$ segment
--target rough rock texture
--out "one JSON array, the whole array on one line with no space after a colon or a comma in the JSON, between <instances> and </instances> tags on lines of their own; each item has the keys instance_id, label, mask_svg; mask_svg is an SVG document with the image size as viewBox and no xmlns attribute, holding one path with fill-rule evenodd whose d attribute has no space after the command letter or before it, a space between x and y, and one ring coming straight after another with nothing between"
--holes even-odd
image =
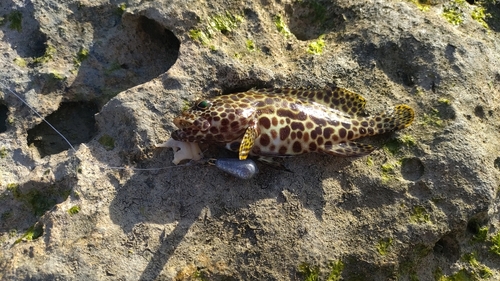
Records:
<instances>
[{"instance_id":1,"label":"rough rock texture","mask_svg":"<svg viewBox=\"0 0 500 281\"><path fill-rule=\"evenodd\" d=\"M457 26L448 22L442 14L453 1L437 1L424 12L412 2L383 0L289 1L122 1L1 0L0 5L1 28L0 170L0 280L302 280L318 271L320 280L326 280L331 270L331 261L344 263L340 276L346 280L429 280L457 276L500 280L500 257L490 251L491 239L479 241L480 229L488 228L488 238L499 231L497 191L500 185L500 112L500 4L487 4L489 29L471 17L476 6L462 2L463 22ZM259 87L323 87L337 85L358 93L368 99L368 110L374 113L404 102L416 109L417 117L411 128L362 141L383 147L366 158L346 159L314 154L281 160L292 172L278 171L260 164L260 175L249 181L238 180L208 165L172 166L173 151L154 148L175 129L172 120L189 101ZM74 143L74 151L25 105L8 90L15 91ZM206 157L236 157L216 147L204 146ZM471 252L478 265L471 262Z\"/></svg>"}]
</instances>

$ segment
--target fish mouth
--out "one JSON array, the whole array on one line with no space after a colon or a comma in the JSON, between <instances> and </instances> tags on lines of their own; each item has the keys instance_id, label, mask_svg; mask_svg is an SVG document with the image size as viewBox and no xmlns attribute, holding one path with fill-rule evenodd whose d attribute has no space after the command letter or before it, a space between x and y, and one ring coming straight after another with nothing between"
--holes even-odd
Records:
<instances>
[{"instance_id":1,"label":"fish mouth","mask_svg":"<svg viewBox=\"0 0 500 281\"><path fill-rule=\"evenodd\" d=\"M180 129L189 129L198 130L202 132L206 132L210 127L211 126L210 122L204 119L199 119L192 121L186 120L188 119L183 118L183 116L179 116L179 117L174 118L173 123Z\"/></svg>"},{"instance_id":2,"label":"fish mouth","mask_svg":"<svg viewBox=\"0 0 500 281\"><path fill-rule=\"evenodd\" d=\"M186 128L193 127L193 123L181 117L177 117L175 118L174 118L173 122L177 128L178 127L180 129L184 129Z\"/></svg>"}]
</instances>

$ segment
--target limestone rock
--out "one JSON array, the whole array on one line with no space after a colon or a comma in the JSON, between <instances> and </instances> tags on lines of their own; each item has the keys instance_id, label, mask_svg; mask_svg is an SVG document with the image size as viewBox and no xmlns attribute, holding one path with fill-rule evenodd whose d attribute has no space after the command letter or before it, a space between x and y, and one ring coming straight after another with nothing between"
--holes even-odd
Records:
<instances>
[{"instance_id":1,"label":"limestone rock","mask_svg":"<svg viewBox=\"0 0 500 281\"><path fill-rule=\"evenodd\" d=\"M493 1L483 1L483 7L492 17L477 17L479 1L437 1L429 7L419 1L358 0L316 1L114 1L7 0L0 3L1 66L0 75L0 280L304 280L308 272L325 281L335 267L344 280L428 280L460 273L471 278L500 279L499 256L490 251L492 236L499 232L498 212L500 113L500 6ZM291 172L277 171L260 164L260 174L246 182L207 165L172 166L173 151L154 147L167 140L175 127L171 121L184 107L199 98L263 87L324 87L337 85L365 96L369 112L375 113L404 102L416 109L417 117L411 128L362 141L382 148L367 157L352 159L313 154L281 160ZM203 146L206 157L235 157L217 147ZM43 116L72 143L72 148L43 121ZM40 116L15 97L12 92L19 94Z\"/></svg>"}]
</instances>

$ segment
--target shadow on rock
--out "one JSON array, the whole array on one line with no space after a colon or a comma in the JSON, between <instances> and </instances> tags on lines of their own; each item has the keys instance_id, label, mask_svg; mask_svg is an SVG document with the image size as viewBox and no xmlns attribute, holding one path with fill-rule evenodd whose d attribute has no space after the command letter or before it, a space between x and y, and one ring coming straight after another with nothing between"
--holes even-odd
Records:
<instances>
[{"instance_id":1,"label":"shadow on rock","mask_svg":"<svg viewBox=\"0 0 500 281\"><path fill-rule=\"evenodd\" d=\"M180 42L172 32L154 20L142 15L124 13L115 5L109 5L92 7L82 6L73 7L74 16L73 20L82 23L91 23L93 33L93 42L89 50L81 49L77 55L75 63L80 64L78 68L78 75L67 91L74 96L85 96L85 100L94 100L102 105L117 94L125 90L148 81L167 71L176 61L178 57Z\"/></svg>"},{"instance_id":2,"label":"shadow on rock","mask_svg":"<svg viewBox=\"0 0 500 281\"><path fill-rule=\"evenodd\" d=\"M124 232L132 232L135 225L146 222L157 224L177 223L174 229L163 238L161 244L155 251L142 275L140 280L153 280L159 277L164 267L192 226L198 221L206 221L207 212L203 209L208 209L209 216L218 220L226 221L229 227L242 216L249 220L253 219L242 213L251 205L263 199L276 199L276 205L284 204L286 200L282 192L286 191L296 196L304 207L313 211L318 219L321 219L325 203L323 185L323 179L339 177L339 181L342 188L349 183L337 172L348 168L351 163L350 159L337 158L324 155L307 155L294 158L290 166L294 172L278 171L259 164L261 172L253 179L246 181L231 177L211 166L180 166L163 172L138 172L122 186L116 178L111 180L118 192L110 205L110 215L113 222L121 226ZM149 164L141 165L143 168L149 165L158 166L154 158ZM358 180L367 182L361 174Z\"/></svg>"}]
</instances>

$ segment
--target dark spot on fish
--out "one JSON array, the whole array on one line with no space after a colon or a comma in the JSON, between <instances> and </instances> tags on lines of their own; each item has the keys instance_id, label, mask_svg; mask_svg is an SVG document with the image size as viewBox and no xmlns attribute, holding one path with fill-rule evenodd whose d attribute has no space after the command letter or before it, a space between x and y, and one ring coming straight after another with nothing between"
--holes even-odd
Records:
<instances>
[{"instance_id":1,"label":"dark spot on fish","mask_svg":"<svg viewBox=\"0 0 500 281\"><path fill-rule=\"evenodd\" d=\"M323 131L323 135L326 139L330 139L331 135L334 133L334 129L332 128L325 128Z\"/></svg>"},{"instance_id":2,"label":"dark spot on fish","mask_svg":"<svg viewBox=\"0 0 500 281\"><path fill-rule=\"evenodd\" d=\"M306 124L306 128L308 129L312 129L314 126L315 125L311 122L309 120Z\"/></svg>"},{"instance_id":3,"label":"dark spot on fish","mask_svg":"<svg viewBox=\"0 0 500 281\"><path fill-rule=\"evenodd\" d=\"M379 129L383 127L383 125L384 124L381 123L377 124L377 128L379 128Z\"/></svg>"},{"instance_id":4,"label":"dark spot on fish","mask_svg":"<svg viewBox=\"0 0 500 281\"><path fill-rule=\"evenodd\" d=\"M302 122L292 122L291 125L292 130L301 130L301 131L305 130L305 128Z\"/></svg>"},{"instance_id":5,"label":"dark spot on fish","mask_svg":"<svg viewBox=\"0 0 500 281\"><path fill-rule=\"evenodd\" d=\"M219 131L217 127L212 127L209 129L210 133L214 134L218 134Z\"/></svg>"},{"instance_id":6,"label":"dark spot on fish","mask_svg":"<svg viewBox=\"0 0 500 281\"><path fill-rule=\"evenodd\" d=\"M265 147L269 145L270 143L270 139L269 135L265 134L262 134L260 137L260 144Z\"/></svg>"},{"instance_id":7,"label":"dark spot on fish","mask_svg":"<svg viewBox=\"0 0 500 281\"><path fill-rule=\"evenodd\" d=\"M347 139L352 139L354 135L354 132L350 130L349 130L347 135Z\"/></svg>"},{"instance_id":8,"label":"dark spot on fish","mask_svg":"<svg viewBox=\"0 0 500 281\"><path fill-rule=\"evenodd\" d=\"M341 123L344 128L349 129L350 129L351 125L350 123L343 122Z\"/></svg>"},{"instance_id":9,"label":"dark spot on fish","mask_svg":"<svg viewBox=\"0 0 500 281\"><path fill-rule=\"evenodd\" d=\"M272 129L274 130L271 130L271 133L270 131L272 139L277 139L278 138L278 134L276 130Z\"/></svg>"},{"instance_id":10,"label":"dark spot on fish","mask_svg":"<svg viewBox=\"0 0 500 281\"><path fill-rule=\"evenodd\" d=\"M308 142L309 140L309 133L307 132L305 132L303 136L303 140L304 142Z\"/></svg>"},{"instance_id":11,"label":"dark spot on fish","mask_svg":"<svg viewBox=\"0 0 500 281\"><path fill-rule=\"evenodd\" d=\"M339 138L337 135L333 135L332 141L333 140L334 142L338 142Z\"/></svg>"},{"instance_id":12,"label":"dark spot on fish","mask_svg":"<svg viewBox=\"0 0 500 281\"><path fill-rule=\"evenodd\" d=\"M323 99L323 93L322 92L318 92L316 95L317 100L319 100Z\"/></svg>"},{"instance_id":13,"label":"dark spot on fish","mask_svg":"<svg viewBox=\"0 0 500 281\"><path fill-rule=\"evenodd\" d=\"M322 128L320 127L316 127L314 131L318 136L322 135Z\"/></svg>"},{"instance_id":14,"label":"dark spot on fish","mask_svg":"<svg viewBox=\"0 0 500 281\"><path fill-rule=\"evenodd\" d=\"M296 118L296 116L294 112L290 110L286 109L278 109L277 111L277 115L281 117L288 117L294 119Z\"/></svg>"},{"instance_id":15,"label":"dark spot on fish","mask_svg":"<svg viewBox=\"0 0 500 281\"><path fill-rule=\"evenodd\" d=\"M362 121L361 124L361 126L366 127L368 127L368 122L366 121Z\"/></svg>"},{"instance_id":16,"label":"dark spot on fish","mask_svg":"<svg viewBox=\"0 0 500 281\"><path fill-rule=\"evenodd\" d=\"M253 153L258 155L259 154L261 153L261 148L258 146L254 146L252 149L252 151Z\"/></svg>"},{"instance_id":17,"label":"dark spot on fish","mask_svg":"<svg viewBox=\"0 0 500 281\"><path fill-rule=\"evenodd\" d=\"M300 111L297 116L297 119L302 121L307 119L307 114L304 113L306 112Z\"/></svg>"},{"instance_id":18,"label":"dark spot on fish","mask_svg":"<svg viewBox=\"0 0 500 281\"><path fill-rule=\"evenodd\" d=\"M279 121L280 125L284 125L285 121L284 119L280 119Z\"/></svg>"},{"instance_id":19,"label":"dark spot on fish","mask_svg":"<svg viewBox=\"0 0 500 281\"><path fill-rule=\"evenodd\" d=\"M359 126L359 122L355 120L352 120L351 123L353 126Z\"/></svg>"},{"instance_id":20,"label":"dark spot on fish","mask_svg":"<svg viewBox=\"0 0 500 281\"><path fill-rule=\"evenodd\" d=\"M278 124L278 120L277 117L272 117L272 124L275 128Z\"/></svg>"},{"instance_id":21,"label":"dark spot on fish","mask_svg":"<svg viewBox=\"0 0 500 281\"><path fill-rule=\"evenodd\" d=\"M345 105L342 106L342 111L347 112L345 113L349 112L349 108Z\"/></svg>"},{"instance_id":22,"label":"dark spot on fish","mask_svg":"<svg viewBox=\"0 0 500 281\"><path fill-rule=\"evenodd\" d=\"M273 104L274 103L273 99L268 97L268 98L265 99L265 103L269 105Z\"/></svg>"},{"instance_id":23,"label":"dark spot on fish","mask_svg":"<svg viewBox=\"0 0 500 281\"><path fill-rule=\"evenodd\" d=\"M286 146L281 146L278 152L280 153L278 154L284 155L286 154L288 149L287 148Z\"/></svg>"},{"instance_id":24,"label":"dark spot on fish","mask_svg":"<svg viewBox=\"0 0 500 281\"><path fill-rule=\"evenodd\" d=\"M324 119L318 118L314 116L310 116L311 119L315 124L323 126L326 126L327 122Z\"/></svg>"},{"instance_id":25,"label":"dark spot on fish","mask_svg":"<svg viewBox=\"0 0 500 281\"><path fill-rule=\"evenodd\" d=\"M339 121L337 120L328 120L328 124L332 126L336 126L335 127L339 126Z\"/></svg>"},{"instance_id":26,"label":"dark spot on fish","mask_svg":"<svg viewBox=\"0 0 500 281\"><path fill-rule=\"evenodd\" d=\"M245 97L245 94L244 93L241 93L237 94L237 97L240 98L240 99Z\"/></svg>"},{"instance_id":27,"label":"dark spot on fish","mask_svg":"<svg viewBox=\"0 0 500 281\"><path fill-rule=\"evenodd\" d=\"M260 119L259 117L259 124L264 127L264 128L269 129L271 125L271 120L270 122L269 118L265 117L261 117Z\"/></svg>"},{"instance_id":28,"label":"dark spot on fish","mask_svg":"<svg viewBox=\"0 0 500 281\"><path fill-rule=\"evenodd\" d=\"M218 122L222 119L218 116L215 116L213 119L214 122Z\"/></svg>"},{"instance_id":29,"label":"dark spot on fish","mask_svg":"<svg viewBox=\"0 0 500 281\"><path fill-rule=\"evenodd\" d=\"M235 121L236 115L234 113L230 113L228 116L229 120L233 121L234 119Z\"/></svg>"},{"instance_id":30,"label":"dark spot on fish","mask_svg":"<svg viewBox=\"0 0 500 281\"><path fill-rule=\"evenodd\" d=\"M291 131L289 126L288 126L281 128L279 131L280 139L283 140L287 139L290 134Z\"/></svg>"},{"instance_id":31,"label":"dark spot on fish","mask_svg":"<svg viewBox=\"0 0 500 281\"><path fill-rule=\"evenodd\" d=\"M359 131L359 133L363 135L366 134L366 129L364 128L360 128Z\"/></svg>"},{"instance_id":32,"label":"dark spot on fish","mask_svg":"<svg viewBox=\"0 0 500 281\"><path fill-rule=\"evenodd\" d=\"M317 147L316 143L313 142L309 144L309 150L312 151L316 151Z\"/></svg>"},{"instance_id":33,"label":"dark spot on fish","mask_svg":"<svg viewBox=\"0 0 500 281\"><path fill-rule=\"evenodd\" d=\"M318 137L318 139L316 141L317 144L321 146L322 145L324 141L323 137Z\"/></svg>"},{"instance_id":34,"label":"dark spot on fish","mask_svg":"<svg viewBox=\"0 0 500 281\"><path fill-rule=\"evenodd\" d=\"M368 130L368 135L373 135L374 133L374 129L370 127L371 128L366 129Z\"/></svg>"},{"instance_id":35,"label":"dark spot on fish","mask_svg":"<svg viewBox=\"0 0 500 281\"><path fill-rule=\"evenodd\" d=\"M239 127L240 123L237 121L233 121L230 125L231 128L235 128Z\"/></svg>"},{"instance_id":36,"label":"dark spot on fish","mask_svg":"<svg viewBox=\"0 0 500 281\"><path fill-rule=\"evenodd\" d=\"M331 148L333 144L331 141L326 141L324 145L326 148Z\"/></svg>"},{"instance_id":37,"label":"dark spot on fish","mask_svg":"<svg viewBox=\"0 0 500 281\"><path fill-rule=\"evenodd\" d=\"M294 142L294 143L292 148L295 153L298 153L302 151L302 146L300 142L301 141L298 141Z\"/></svg>"},{"instance_id":38,"label":"dark spot on fish","mask_svg":"<svg viewBox=\"0 0 500 281\"><path fill-rule=\"evenodd\" d=\"M330 97L328 95L324 95L326 96L323 98L325 104L329 104L330 102Z\"/></svg>"},{"instance_id":39,"label":"dark spot on fish","mask_svg":"<svg viewBox=\"0 0 500 281\"><path fill-rule=\"evenodd\" d=\"M377 122L379 122L383 119L380 117L376 117L375 120Z\"/></svg>"},{"instance_id":40,"label":"dark spot on fish","mask_svg":"<svg viewBox=\"0 0 500 281\"><path fill-rule=\"evenodd\" d=\"M296 132L292 132L290 135L290 138L293 140L297 139L296 138Z\"/></svg>"},{"instance_id":41,"label":"dark spot on fish","mask_svg":"<svg viewBox=\"0 0 500 281\"><path fill-rule=\"evenodd\" d=\"M222 126L226 126L230 124L228 123L230 123L228 119L225 118L221 120L221 124Z\"/></svg>"},{"instance_id":42,"label":"dark spot on fish","mask_svg":"<svg viewBox=\"0 0 500 281\"><path fill-rule=\"evenodd\" d=\"M340 128L338 133L340 138L343 139L346 137L347 133L346 129L342 128Z\"/></svg>"},{"instance_id":43,"label":"dark spot on fish","mask_svg":"<svg viewBox=\"0 0 500 281\"><path fill-rule=\"evenodd\" d=\"M269 148L270 153L271 152L274 152L276 148L276 146L275 145L271 145Z\"/></svg>"},{"instance_id":44,"label":"dark spot on fish","mask_svg":"<svg viewBox=\"0 0 500 281\"><path fill-rule=\"evenodd\" d=\"M297 133L297 137L298 139L302 139L302 135L303 135L302 131L298 131Z\"/></svg>"}]
</instances>

